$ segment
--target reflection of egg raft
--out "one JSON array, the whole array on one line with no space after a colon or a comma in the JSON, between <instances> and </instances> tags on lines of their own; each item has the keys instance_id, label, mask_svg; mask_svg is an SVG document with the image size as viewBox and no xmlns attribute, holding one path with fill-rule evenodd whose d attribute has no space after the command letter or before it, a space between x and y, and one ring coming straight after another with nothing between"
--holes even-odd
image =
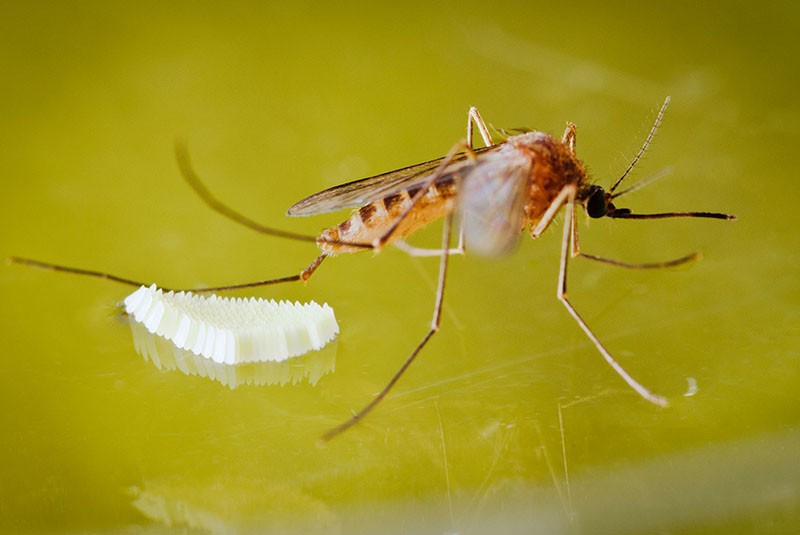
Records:
<instances>
[{"instance_id":1,"label":"reflection of egg raft","mask_svg":"<svg viewBox=\"0 0 800 535\"><path fill-rule=\"evenodd\" d=\"M219 363L233 364L247 362L281 361L321 348L335 337L339 330L332 308L325 304L289 302L260 299L223 298L212 295L208 298L188 292L164 292L153 285L149 287L142 286L124 300L125 309L132 319L141 324L151 333L169 340L176 346Z\"/></svg>"}]
</instances>

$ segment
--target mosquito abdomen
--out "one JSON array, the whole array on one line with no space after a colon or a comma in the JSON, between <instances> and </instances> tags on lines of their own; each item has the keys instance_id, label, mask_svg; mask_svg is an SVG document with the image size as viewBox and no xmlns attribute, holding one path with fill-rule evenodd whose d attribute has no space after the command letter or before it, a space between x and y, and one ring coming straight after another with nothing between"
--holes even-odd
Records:
<instances>
[{"instance_id":1,"label":"mosquito abdomen","mask_svg":"<svg viewBox=\"0 0 800 535\"><path fill-rule=\"evenodd\" d=\"M392 225L403 213L411 208L398 227L385 243L387 244L411 234L452 211L455 194L455 181L451 179L443 179L428 188L412 208L412 201L421 191L421 186L399 191L381 199L365 205L356 210L343 222L322 232L318 240L319 247L328 255L363 251L364 247L346 245L350 243L371 244L381 240L390 229Z\"/></svg>"}]
</instances>

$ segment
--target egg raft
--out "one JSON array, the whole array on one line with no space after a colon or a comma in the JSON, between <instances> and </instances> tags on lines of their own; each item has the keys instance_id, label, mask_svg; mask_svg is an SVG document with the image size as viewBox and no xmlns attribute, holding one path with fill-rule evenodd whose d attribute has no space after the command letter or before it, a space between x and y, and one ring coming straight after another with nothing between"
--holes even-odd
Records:
<instances>
[{"instance_id":1,"label":"egg raft","mask_svg":"<svg viewBox=\"0 0 800 535\"><path fill-rule=\"evenodd\" d=\"M323 347L337 336L339 329L332 307L325 304L267 300L260 298L226 298L213 295L207 297L189 292L164 291L153 285L142 286L124 300L124 307L132 322L140 324L150 333L170 341L176 347L221 364L232 364L263 362L280 362Z\"/></svg>"}]
</instances>

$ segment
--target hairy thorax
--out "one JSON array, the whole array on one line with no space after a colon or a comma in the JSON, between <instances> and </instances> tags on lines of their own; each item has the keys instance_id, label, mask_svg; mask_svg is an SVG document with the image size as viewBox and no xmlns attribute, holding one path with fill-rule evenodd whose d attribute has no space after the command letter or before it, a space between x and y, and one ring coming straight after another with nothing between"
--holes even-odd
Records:
<instances>
[{"instance_id":1,"label":"hairy thorax","mask_svg":"<svg viewBox=\"0 0 800 535\"><path fill-rule=\"evenodd\" d=\"M527 198L524 208L525 218L527 225L532 228L539 222L546 211L565 186L572 184L580 187L586 182L586 173L584 165L577 157L567 143L541 132L532 132L509 138L508 142L527 155L532 160Z\"/></svg>"}]
</instances>

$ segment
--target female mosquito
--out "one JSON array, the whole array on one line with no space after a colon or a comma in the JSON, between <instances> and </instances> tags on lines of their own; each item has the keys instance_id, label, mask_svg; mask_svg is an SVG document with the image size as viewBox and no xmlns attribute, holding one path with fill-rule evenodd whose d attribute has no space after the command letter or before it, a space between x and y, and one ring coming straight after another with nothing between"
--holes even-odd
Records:
<instances>
[{"instance_id":1,"label":"female mosquito","mask_svg":"<svg viewBox=\"0 0 800 535\"><path fill-rule=\"evenodd\" d=\"M183 177L207 205L228 218L262 233L295 240L315 242L322 251L301 273L286 277L192 291L220 291L309 279L326 257L366 250L376 251L391 243L414 256L439 256L438 281L430 327L400 367L376 396L348 420L323 434L323 440L329 440L361 421L388 393L439 329L449 256L469 252L495 258L509 252L516 245L522 230L527 228L532 239L538 238L550 225L562 207L566 210L561 249L557 297L606 361L629 386L645 399L659 406L668 406L668 400L644 387L616 361L567 298L567 271L569 258L581 257L621 267L639 269L676 266L697 258L697 253L659 263L634 264L581 252L579 248L575 206L581 206L590 218L653 219L690 217L733 220L736 216L714 212L670 212L643 214L615 206L616 199L651 182L648 178L620 191L616 191L648 148L669 104L667 96L644 143L623 173L608 190L598 185L589 183L585 167L576 154L576 126L569 122L561 140L545 133L530 130L507 136L496 144L477 109L473 107L468 113L466 140L455 145L445 157L326 189L297 202L286 213L290 216L308 216L350 208L356 208L344 222L325 230L318 236L308 236L264 226L232 209L213 196L200 180L192 168L185 145L176 144L177 159ZM422 249L410 246L402 240L437 219L443 219L441 249ZM14 262L55 270L99 277L137 286L141 283L105 273L61 266L20 258L11 258ZM451 250L451 236L454 220L459 226L459 244ZM477 127L485 147L473 147L473 126Z\"/></svg>"}]
</instances>

